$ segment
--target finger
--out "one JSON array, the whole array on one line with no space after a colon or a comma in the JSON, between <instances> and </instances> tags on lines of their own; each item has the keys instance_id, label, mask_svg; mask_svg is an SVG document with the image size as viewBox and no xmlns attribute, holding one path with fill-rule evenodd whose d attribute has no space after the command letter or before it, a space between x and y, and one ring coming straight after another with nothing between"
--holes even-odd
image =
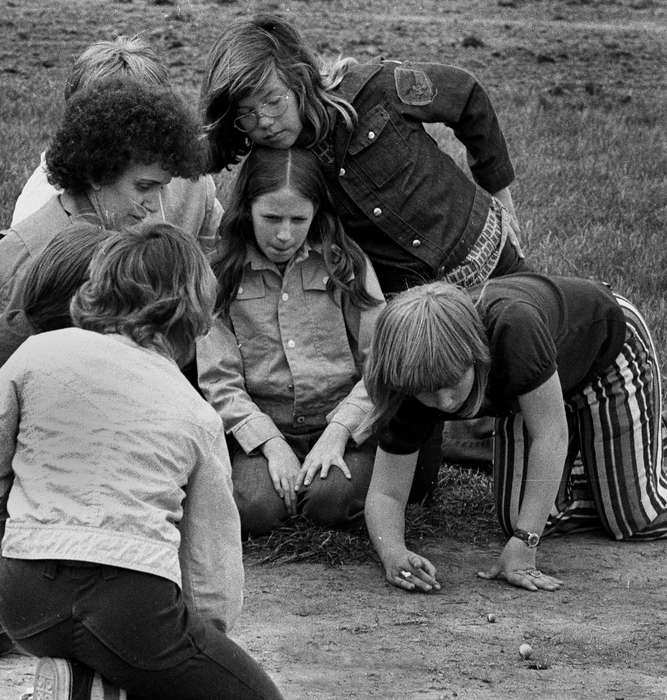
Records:
<instances>
[{"instance_id":1,"label":"finger","mask_svg":"<svg viewBox=\"0 0 667 700\"><path fill-rule=\"evenodd\" d=\"M281 485L281 481L279 477L271 475L271 477L274 488L278 494L281 499L284 498L284 493Z\"/></svg>"},{"instance_id":2,"label":"finger","mask_svg":"<svg viewBox=\"0 0 667 700\"><path fill-rule=\"evenodd\" d=\"M307 486L310 482L309 474L309 470L304 462L304 464L297 475L295 483L294 490L298 491L301 486L303 485Z\"/></svg>"},{"instance_id":3,"label":"finger","mask_svg":"<svg viewBox=\"0 0 667 700\"><path fill-rule=\"evenodd\" d=\"M331 467L331 462L323 462L320 471L320 478L322 479L326 479L328 475L330 467Z\"/></svg>"},{"instance_id":4,"label":"finger","mask_svg":"<svg viewBox=\"0 0 667 700\"><path fill-rule=\"evenodd\" d=\"M304 472L303 485L305 486L309 486L314 478L319 468L319 464L313 464L307 468Z\"/></svg>"},{"instance_id":5,"label":"finger","mask_svg":"<svg viewBox=\"0 0 667 700\"><path fill-rule=\"evenodd\" d=\"M543 590L552 591L558 590L563 586L564 582L558 578L549 576L543 574L541 577L532 579L537 587Z\"/></svg>"},{"instance_id":6,"label":"finger","mask_svg":"<svg viewBox=\"0 0 667 700\"><path fill-rule=\"evenodd\" d=\"M404 570L399 573L402 577L412 581L419 590L428 591L433 589L438 590L440 589L440 585L435 576L435 569L431 564L430 572L420 566L412 566L410 570Z\"/></svg>"},{"instance_id":7,"label":"finger","mask_svg":"<svg viewBox=\"0 0 667 700\"><path fill-rule=\"evenodd\" d=\"M282 482L283 488L283 499L288 512L293 516L296 512L296 495L292 486L287 478L283 478Z\"/></svg>"},{"instance_id":8,"label":"finger","mask_svg":"<svg viewBox=\"0 0 667 700\"><path fill-rule=\"evenodd\" d=\"M405 578L404 573L406 572L399 572L399 574L391 574L387 573L387 580L393 585L403 589L407 591L411 591L415 589L415 585L410 578Z\"/></svg>"},{"instance_id":9,"label":"finger","mask_svg":"<svg viewBox=\"0 0 667 700\"><path fill-rule=\"evenodd\" d=\"M345 461L341 458L333 461L333 463L342 471L344 475L348 480L352 479L351 473Z\"/></svg>"},{"instance_id":10,"label":"finger","mask_svg":"<svg viewBox=\"0 0 667 700\"><path fill-rule=\"evenodd\" d=\"M489 580L495 579L499 576L501 569L495 564L491 569L484 571L478 571L477 576L484 579Z\"/></svg>"}]
</instances>

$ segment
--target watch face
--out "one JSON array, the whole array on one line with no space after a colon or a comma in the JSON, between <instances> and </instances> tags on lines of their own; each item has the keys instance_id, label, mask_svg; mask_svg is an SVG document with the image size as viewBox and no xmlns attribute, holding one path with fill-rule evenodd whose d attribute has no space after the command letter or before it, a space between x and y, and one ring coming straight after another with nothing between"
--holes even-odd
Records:
<instances>
[{"instance_id":1,"label":"watch face","mask_svg":"<svg viewBox=\"0 0 667 700\"><path fill-rule=\"evenodd\" d=\"M539 544L540 538L536 533L528 533L527 543L529 547L535 547Z\"/></svg>"}]
</instances>

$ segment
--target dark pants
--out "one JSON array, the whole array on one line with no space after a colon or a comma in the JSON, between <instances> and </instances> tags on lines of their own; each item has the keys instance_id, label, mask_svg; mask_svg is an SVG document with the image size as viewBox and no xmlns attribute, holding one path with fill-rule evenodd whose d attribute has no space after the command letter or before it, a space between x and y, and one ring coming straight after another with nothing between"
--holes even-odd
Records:
<instances>
[{"instance_id":1,"label":"dark pants","mask_svg":"<svg viewBox=\"0 0 667 700\"><path fill-rule=\"evenodd\" d=\"M253 659L216 627L190 616L185 607L180 589L174 583L157 576L109 566L80 564L50 560L27 560L0 558L0 617L5 631L26 651L34 655L64 658L94 670L113 684L126 690L129 698L170 698L174 700L235 699L278 699L282 697L272 681Z\"/></svg>"},{"instance_id":2,"label":"dark pants","mask_svg":"<svg viewBox=\"0 0 667 700\"><path fill-rule=\"evenodd\" d=\"M349 481L338 467L333 466L324 480L317 473L310 486L301 488L297 495L297 511L319 526L332 529L349 529L359 524L363 521L364 502L371 478L375 453L375 443L368 441L359 446L349 441L343 457L353 477ZM231 455L234 496L240 515L243 535L258 536L278 528L290 517L283 500L276 491L271 480L266 459L259 450L246 455L233 438L229 438L228 443ZM322 430L300 435L284 434L286 440L301 463L321 435Z\"/></svg>"}]
</instances>

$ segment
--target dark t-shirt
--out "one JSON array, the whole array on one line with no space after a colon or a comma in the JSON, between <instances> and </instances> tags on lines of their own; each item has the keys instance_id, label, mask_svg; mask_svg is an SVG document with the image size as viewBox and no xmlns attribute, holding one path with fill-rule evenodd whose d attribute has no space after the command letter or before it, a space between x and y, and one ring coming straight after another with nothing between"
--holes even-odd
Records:
<instances>
[{"instance_id":1,"label":"dark t-shirt","mask_svg":"<svg viewBox=\"0 0 667 700\"><path fill-rule=\"evenodd\" d=\"M620 351L625 337L625 321L623 313L610 290L601 283L577 278L551 277L527 273L519 273L489 280L485 285L470 290L487 333L492 360L483 413L489 415L504 415L519 411L518 397L540 387L557 370L565 398L608 367ZM416 451L427 437L435 421L459 418L427 407L414 399L405 399L387 427L379 434L379 444L386 452L404 454Z\"/></svg>"}]
</instances>

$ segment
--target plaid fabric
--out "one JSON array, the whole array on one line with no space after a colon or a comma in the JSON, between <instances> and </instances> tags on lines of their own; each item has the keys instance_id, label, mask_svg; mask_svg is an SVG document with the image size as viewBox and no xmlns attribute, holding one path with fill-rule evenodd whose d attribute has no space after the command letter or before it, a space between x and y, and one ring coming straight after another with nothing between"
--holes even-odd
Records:
<instances>
[{"instance_id":1,"label":"plaid fabric","mask_svg":"<svg viewBox=\"0 0 667 700\"><path fill-rule=\"evenodd\" d=\"M627 328L625 345L606 373L566 399L570 442L562 482L545 530L544 535L601 526L614 540L667 538L667 465L663 460L662 419L662 399L659 370L652 340L644 321L635 306L616 294L626 318ZM497 509L501 527L509 535L517 518L525 484L529 440L519 413L496 419L494 473Z\"/></svg>"}]
</instances>

